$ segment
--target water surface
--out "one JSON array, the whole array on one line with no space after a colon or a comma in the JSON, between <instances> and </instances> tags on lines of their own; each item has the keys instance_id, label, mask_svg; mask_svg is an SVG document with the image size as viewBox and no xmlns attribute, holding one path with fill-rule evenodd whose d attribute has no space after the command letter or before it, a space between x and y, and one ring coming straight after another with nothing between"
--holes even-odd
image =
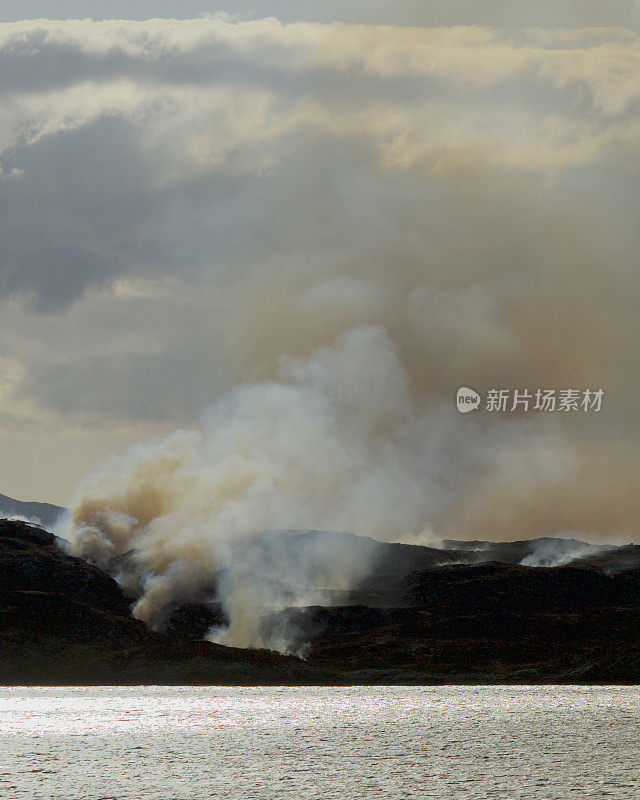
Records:
<instances>
[{"instance_id":1,"label":"water surface","mask_svg":"<svg viewBox=\"0 0 640 800\"><path fill-rule=\"evenodd\" d=\"M640 796L640 687L379 687L324 688L149 687L0 688L0 797L15 800L239 800L246 797L262 800L343 800L409 800L413 798L531 800L638 800Z\"/></svg>"}]
</instances>

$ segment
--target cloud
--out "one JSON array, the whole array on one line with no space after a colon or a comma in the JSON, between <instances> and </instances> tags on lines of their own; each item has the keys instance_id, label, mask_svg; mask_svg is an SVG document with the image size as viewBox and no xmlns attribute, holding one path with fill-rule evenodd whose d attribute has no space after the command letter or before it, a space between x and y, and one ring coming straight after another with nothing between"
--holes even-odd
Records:
<instances>
[{"instance_id":1,"label":"cloud","mask_svg":"<svg viewBox=\"0 0 640 800\"><path fill-rule=\"evenodd\" d=\"M638 35L629 27L576 29L544 25L545 10L509 29L478 19L476 25L427 28L305 23L286 25L273 18L236 23L224 18L178 21L28 22L0 25L0 157L2 337L0 420L4 434L79 435L197 429L198 412L238 384L273 380L288 363L315 365L337 339L362 326L383 332L394 348L410 400L423 411L452 403L457 388L601 386L607 390L605 410L595 419L564 419L526 436L506 423L503 436L519 445L527 463L549 466L544 508L539 483L511 482L491 470L461 491L454 481L440 528L490 538L522 527L540 534L578 527L567 508L600 537L636 526L627 512L579 488L603 480L622 486L613 466L622 441L637 442L637 365L628 343L638 339L637 219L639 122ZM459 420L435 412L430 435L443 440L438 456L452 473ZM384 399L386 387L374 384L357 396L360 405ZM627 5L611 4L611 24L626 25ZM589 9L574 2L566 18L582 19ZM497 18L505 4L484 4L484 12ZM345 511L335 524L354 521ZM624 477L630 495L636 483Z\"/></svg>"}]
</instances>

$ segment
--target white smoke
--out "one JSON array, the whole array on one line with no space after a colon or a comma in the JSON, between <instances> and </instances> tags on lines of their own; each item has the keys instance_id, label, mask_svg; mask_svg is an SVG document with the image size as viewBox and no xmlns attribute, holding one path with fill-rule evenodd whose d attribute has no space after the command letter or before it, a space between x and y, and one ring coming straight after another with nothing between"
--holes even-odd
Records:
<instances>
[{"instance_id":1,"label":"white smoke","mask_svg":"<svg viewBox=\"0 0 640 800\"><path fill-rule=\"evenodd\" d=\"M0 519L6 519L10 521L26 522L37 527L46 528L40 518L36 516L28 516L14 513L0 509Z\"/></svg>"},{"instance_id":2,"label":"white smoke","mask_svg":"<svg viewBox=\"0 0 640 800\"><path fill-rule=\"evenodd\" d=\"M230 618L229 626L220 626L209 632L208 638L219 643L245 647L263 643L274 649L303 655L306 649L307 632L298 628L288 613L277 613L295 607L332 604L365 577L378 560L380 543L374 540L325 531L268 531L255 537L246 545L234 549L219 576L218 596L223 598Z\"/></svg>"},{"instance_id":3,"label":"white smoke","mask_svg":"<svg viewBox=\"0 0 640 800\"><path fill-rule=\"evenodd\" d=\"M439 535L489 539L534 538L572 527L597 540L637 538L640 480L637 414L638 359L627 343L638 341L638 186L633 169L640 141L637 37L624 29L496 30L471 26L433 29L279 23L275 18L236 23L220 17L194 20L23 22L1 27L0 181L3 209L3 249L12 256L0 264L3 305L0 406L6 464L23 463L26 485L42 480L52 496L61 492L108 448L181 426L193 427L198 410L241 381L271 379L289 388L293 381L275 366L280 354L306 359L358 324L382 326L394 342L411 386L414 428L426 413L441 472L426 520ZM485 454L481 474L468 481L464 443L472 452L481 423L450 418L451 395L462 385L484 395L491 388L605 388L603 413L551 415L574 446L578 468L543 491L531 469L536 458L547 475L554 460L567 473L562 447L533 447L525 430L508 429ZM112 501L110 489L101 512L111 515L103 547L119 552L111 537L131 539L127 513L142 531L157 514ZM446 493L457 495L446 519L437 510ZM363 510L351 529L369 527ZM398 517L417 502L398 503Z\"/></svg>"},{"instance_id":4,"label":"white smoke","mask_svg":"<svg viewBox=\"0 0 640 800\"><path fill-rule=\"evenodd\" d=\"M204 411L201 431L177 431L164 439L136 446L120 458L113 458L77 488L68 535L75 553L107 567L136 599L134 614L154 627L161 626L169 610L184 600L221 599L231 624L215 638L228 644L288 649L275 632L264 638L262 620L285 607L320 599L324 590L349 589L366 574L376 553L363 560L361 551L338 546L331 537L291 558L281 537L276 550L257 546L260 531L298 528L349 531L385 540L420 536L443 520L464 489L496 464L534 483L540 478L540 453L548 444L543 432L527 420L504 422L499 426L460 418L453 403L413 398L409 377L387 332L379 327L362 325L338 337L331 347L320 347L307 359L282 358L273 380L239 386Z\"/></svg>"},{"instance_id":5,"label":"white smoke","mask_svg":"<svg viewBox=\"0 0 640 800\"><path fill-rule=\"evenodd\" d=\"M578 559L615 549L613 545L596 545L580 541L574 538L544 538L533 542L533 551L520 562L521 566L542 567L553 567L566 565ZM569 535L573 532L561 532L559 536Z\"/></svg>"}]
</instances>

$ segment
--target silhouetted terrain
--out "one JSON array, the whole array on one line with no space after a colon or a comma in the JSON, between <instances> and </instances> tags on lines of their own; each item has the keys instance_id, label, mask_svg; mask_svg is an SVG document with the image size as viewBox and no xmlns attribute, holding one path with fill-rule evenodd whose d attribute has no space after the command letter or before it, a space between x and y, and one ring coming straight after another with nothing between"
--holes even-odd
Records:
<instances>
[{"instance_id":1,"label":"silhouetted terrain","mask_svg":"<svg viewBox=\"0 0 640 800\"><path fill-rule=\"evenodd\" d=\"M200 640L211 626L226 623L220 605L190 603L174 610L163 633L152 632L129 614L129 603L114 580L95 567L60 551L52 534L27 523L0 521L0 683L29 683L184 683L296 684L301 683L533 683L537 682L640 683L640 548L634 546L603 550L567 540L502 543L448 543L447 550L395 544L380 544L360 536L348 541L372 559L372 571L357 590L333 594L343 601L332 606L287 609L264 622L288 630L289 639L306 648L306 660L258 650L227 648ZM586 555L568 565L543 568L519 564L532 556L541 561L554 552L560 560L585 548ZM291 533L295 548L305 548L323 533Z\"/></svg>"},{"instance_id":2,"label":"silhouetted terrain","mask_svg":"<svg viewBox=\"0 0 640 800\"><path fill-rule=\"evenodd\" d=\"M339 664L352 680L392 682L397 679L419 682L640 682L640 569L610 576L592 568L569 566L543 569L490 563L476 566L458 565L416 572L411 577L415 605L402 608L375 609L358 607L308 609L301 613L298 627L316 631L308 656L310 663L329 667Z\"/></svg>"},{"instance_id":3,"label":"silhouetted terrain","mask_svg":"<svg viewBox=\"0 0 640 800\"><path fill-rule=\"evenodd\" d=\"M21 516L33 520L38 520L46 527L53 525L57 519L65 509L59 506L47 503L19 501L4 495L0 493L0 515L9 516Z\"/></svg>"},{"instance_id":4,"label":"silhouetted terrain","mask_svg":"<svg viewBox=\"0 0 640 800\"><path fill-rule=\"evenodd\" d=\"M236 684L322 683L329 679L298 659L265 651L252 651L227 648L204 641L184 642L148 630L143 623L130 617L129 604L115 581L95 567L60 552L51 533L22 522L0 521L0 684L131 684L144 683L180 684Z\"/></svg>"}]
</instances>

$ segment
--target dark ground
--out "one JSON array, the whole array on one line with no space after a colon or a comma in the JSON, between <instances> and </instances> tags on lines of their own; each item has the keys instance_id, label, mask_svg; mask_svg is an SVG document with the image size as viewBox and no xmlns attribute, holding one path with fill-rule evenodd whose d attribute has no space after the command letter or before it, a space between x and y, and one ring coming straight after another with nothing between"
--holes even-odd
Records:
<instances>
[{"instance_id":1,"label":"dark ground","mask_svg":"<svg viewBox=\"0 0 640 800\"><path fill-rule=\"evenodd\" d=\"M51 534L27 523L0 521L0 683L7 685L44 684L316 684L555 683L640 683L640 547L630 546L604 552L594 551L569 565L546 568L518 566L521 561L549 541L502 543L448 543L446 551L406 545L384 545L371 574L358 590L342 597L343 605L288 610L277 622L290 627L291 636L311 643L305 660L266 651L228 648L199 640L210 625L224 618L214 605L191 604L174 610L165 634L153 632L129 615L129 603L114 580L90 564L62 553ZM321 536L316 531L299 536Z\"/></svg>"}]
</instances>

